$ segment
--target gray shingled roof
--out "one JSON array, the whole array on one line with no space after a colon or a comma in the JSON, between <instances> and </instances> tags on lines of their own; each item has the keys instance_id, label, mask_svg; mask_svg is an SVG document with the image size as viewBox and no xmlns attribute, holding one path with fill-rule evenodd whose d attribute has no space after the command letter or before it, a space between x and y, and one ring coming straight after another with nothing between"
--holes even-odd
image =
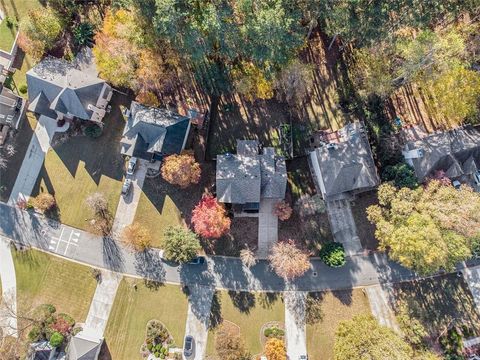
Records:
<instances>
[{"instance_id":1,"label":"gray shingled roof","mask_svg":"<svg viewBox=\"0 0 480 360\"><path fill-rule=\"evenodd\" d=\"M13 128L18 129L21 117L22 109L23 103L24 105L24 100L5 87L0 83L0 124L4 125L8 125Z\"/></svg>"},{"instance_id":2,"label":"gray shingled roof","mask_svg":"<svg viewBox=\"0 0 480 360\"><path fill-rule=\"evenodd\" d=\"M274 198L283 199L285 195L287 180L285 159L275 156L274 148L265 148L263 154L258 154L258 142L247 140L237 140L237 147L238 154L217 155L216 178L216 189L217 197L220 202L236 204L255 203L259 203L262 198Z\"/></svg>"},{"instance_id":3,"label":"gray shingled roof","mask_svg":"<svg viewBox=\"0 0 480 360\"><path fill-rule=\"evenodd\" d=\"M91 76L80 71L71 63L64 60L51 57L47 57L27 72L26 76L28 88L29 110L46 116L56 118L55 110L64 114L68 113L81 119L90 120L92 116L93 112L88 109L88 105L96 105L98 100L101 96L105 81L96 77Z\"/></svg>"},{"instance_id":4,"label":"gray shingled roof","mask_svg":"<svg viewBox=\"0 0 480 360\"><path fill-rule=\"evenodd\" d=\"M331 147L323 146L314 150L311 154L311 160L317 163L314 168L318 165L321 176L316 179L320 184L324 198L327 198L349 192L356 192L366 189L373 188L379 184L379 180L378 176L367 137L363 132L363 126L358 122L349 124L343 131L345 133L346 141L335 144L335 147Z\"/></svg>"},{"instance_id":5,"label":"gray shingled roof","mask_svg":"<svg viewBox=\"0 0 480 360\"><path fill-rule=\"evenodd\" d=\"M97 360L97 354L102 344L102 341L93 341L82 337L81 333L71 338L68 348L68 353L67 358L70 360Z\"/></svg>"},{"instance_id":6,"label":"gray shingled roof","mask_svg":"<svg viewBox=\"0 0 480 360\"><path fill-rule=\"evenodd\" d=\"M122 154L130 156L134 156L146 159L151 159L154 154L169 154L180 153L183 149L184 141L188 131L190 120L189 118L166 110L153 107L149 107L136 102L132 102L129 116L125 125L121 142L122 144Z\"/></svg>"},{"instance_id":7,"label":"gray shingled roof","mask_svg":"<svg viewBox=\"0 0 480 360\"><path fill-rule=\"evenodd\" d=\"M441 170L445 171L447 176L451 178L455 178L467 174L471 174L479 169L480 161L480 132L471 126L433 134L424 138L408 142L405 146L406 152L420 149L423 156L407 160L413 167L416 175L420 182L422 182L436 171Z\"/></svg>"}]
</instances>

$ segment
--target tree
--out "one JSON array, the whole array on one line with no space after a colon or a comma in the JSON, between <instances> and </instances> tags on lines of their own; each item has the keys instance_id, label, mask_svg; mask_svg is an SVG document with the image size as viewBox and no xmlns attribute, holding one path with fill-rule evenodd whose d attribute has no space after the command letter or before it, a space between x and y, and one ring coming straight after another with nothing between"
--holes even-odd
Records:
<instances>
[{"instance_id":1,"label":"tree","mask_svg":"<svg viewBox=\"0 0 480 360\"><path fill-rule=\"evenodd\" d=\"M413 190L405 187L398 189L389 184L382 184L378 189L379 205L370 206L367 210L368 218L376 227L375 235L380 242L380 248L389 251L389 256L403 265L422 274L429 274L441 269L452 270L457 262L466 260L470 257L474 241L480 234L480 219L478 215L480 208L480 195L467 186L463 186L458 190L451 186L443 186L438 180L432 180L425 186Z\"/></svg>"},{"instance_id":2,"label":"tree","mask_svg":"<svg viewBox=\"0 0 480 360\"><path fill-rule=\"evenodd\" d=\"M286 280L290 280L296 277L302 276L310 267L309 257L307 253L297 248L293 241L289 240L284 242L279 242L274 245L270 257L269 255L270 264L275 273Z\"/></svg>"},{"instance_id":3,"label":"tree","mask_svg":"<svg viewBox=\"0 0 480 360\"><path fill-rule=\"evenodd\" d=\"M95 33L93 26L93 25L87 22L82 22L77 26L73 29L73 33L74 41L77 46L90 46L93 44L93 40Z\"/></svg>"},{"instance_id":4,"label":"tree","mask_svg":"<svg viewBox=\"0 0 480 360\"><path fill-rule=\"evenodd\" d=\"M21 48L35 59L39 59L48 51L53 48L62 33L63 25L61 20L56 12L49 7L43 8L32 10L30 10L27 16L22 19L19 26L19 32L18 43Z\"/></svg>"},{"instance_id":5,"label":"tree","mask_svg":"<svg viewBox=\"0 0 480 360\"><path fill-rule=\"evenodd\" d=\"M282 68L276 77L274 86L278 93L280 99L285 101L293 106L297 106L301 104L311 88L313 87L313 67L309 64L305 64L297 59L295 59L286 66L287 67Z\"/></svg>"},{"instance_id":6,"label":"tree","mask_svg":"<svg viewBox=\"0 0 480 360\"><path fill-rule=\"evenodd\" d=\"M90 221L89 224L92 232L98 235L102 236L106 236L110 235L113 222L113 218L111 214L108 206L108 202L104 195L99 192L95 192L88 196L85 201L86 205L91 209L93 213L93 217Z\"/></svg>"},{"instance_id":7,"label":"tree","mask_svg":"<svg viewBox=\"0 0 480 360\"><path fill-rule=\"evenodd\" d=\"M400 360L411 359L413 354L412 350L404 340L390 329L381 325L370 315L356 315L353 319L341 322L338 327L335 334L334 353L334 360L360 359L381 360L387 359L394 360Z\"/></svg>"},{"instance_id":8,"label":"tree","mask_svg":"<svg viewBox=\"0 0 480 360\"><path fill-rule=\"evenodd\" d=\"M215 341L215 347L217 354L220 359L229 360L250 360L251 356L246 349L245 345L240 336L239 329L232 325L228 323L224 323L216 330Z\"/></svg>"},{"instance_id":9,"label":"tree","mask_svg":"<svg viewBox=\"0 0 480 360\"><path fill-rule=\"evenodd\" d=\"M231 221L227 214L223 205L218 202L216 198L211 195L204 195L199 203L197 204L192 213L192 223L193 223L195 232L201 236L207 238L211 238L215 239L220 237L228 232L230 228Z\"/></svg>"},{"instance_id":10,"label":"tree","mask_svg":"<svg viewBox=\"0 0 480 360\"><path fill-rule=\"evenodd\" d=\"M105 214L109 213L108 202L104 194L99 192L96 192L91 194L86 198L85 202L88 207L95 213L93 214L97 214L103 217L105 216Z\"/></svg>"},{"instance_id":11,"label":"tree","mask_svg":"<svg viewBox=\"0 0 480 360\"><path fill-rule=\"evenodd\" d=\"M139 222L135 222L125 227L122 232L121 237L124 244L136 251L140 252L145 250L150 247L152 239L149 231L143 226Z\"/></svg>"},{"instance_id":12,"label":"tree","mask_svg":"<svg viewBox=\"0 0 480 360\"><path fill-rule=\"evenodd\" d=\"M241 250L240 253L240 258L242 262L245 266L249 268L253 266L257 263L257 259L253 250L248 247L246 248Z\"/></svg>"},{"instance_id":13,"label":"tree","mask_svg":"<svg viewBox=\"0 0 480 360\"><path fill-rule=\"evenodd\" d=\"M244 95L248 100L252 101L256 99L269 99L273 97L273 85L271 81L267 80L265 76L258 67L256 67L253 63L243 62L232 70L232 76L235 88L239 94Z\"/></svg>"},{"instance_id":14,"label":"tree","mask_svg":"<svg viewBox=\"0 0 480 360\"><path fill-rule=\"evenodd\" d=\"M179 155L175 154L166 157L163 161L162 170L161 168L162 177L168 182L175 185L179 185L181 188L185 188L192 184L196 184L200 181L201 173L200 164L196 162L193 155L187 154Z\"/></svg>"},{"instance_id":15,"label":"tree","mask_svg":"<svg viewBox=\"0 0 480 360\"><path fill-rule=\"evenodd\" d=\"M274 213L280 220L284 221L288 220L291 216L293 212L293 211L291 207L286 201L283 200L278 202L275 206Z\"/></svg>"},{"instance_id":16,"label":"tree","mask_svg":"<svg viewBox=\"0 0 480 360\"><path fill-rule=\"evenodd\" d=\"M56 206L56 202L54 196L48 193L41 193L30 201L32 201L32 203L33 207L38 211L42 213L48 212L48 211L52 209Z\"/></svg>"},{"instance_id":17,"label":"tree","mask_svg":"<svg viewBox=\"0 0 480 360\"><path fill-rule=\"evenodd\" d=\"M397 188L407 187L413 189L418 187L418 182L415 173L414 169L409 165L404 162L401 162L394 165L390 165L386 166L382 174L382 179L385 181L393 181L393 182Z\"/></svg>"},{"instance_id":18,"label":"tree","mask_svg":"<svg viewBox=\"0 0 480 360\"><path fill-rule=\"evenodd\" d=\"M169 260L181 263L185 263L190 261L197 256L198 251L201 249L200 243L197 235L188 229L180 226L169 226L164 233L163 245L165 258Z\"/></svg>"},{"instance_id":19,"label":"tree","mask_svg":"<svg viewBox=\"0 0 480 360\"><path fill-rule=\"evenodd\" d=\"M283 340L276 338L269 338L266 343L265 346L265 355L267 358L267 360L286 360L287 358L285 346Z\"/></svg>"}]
</instances>

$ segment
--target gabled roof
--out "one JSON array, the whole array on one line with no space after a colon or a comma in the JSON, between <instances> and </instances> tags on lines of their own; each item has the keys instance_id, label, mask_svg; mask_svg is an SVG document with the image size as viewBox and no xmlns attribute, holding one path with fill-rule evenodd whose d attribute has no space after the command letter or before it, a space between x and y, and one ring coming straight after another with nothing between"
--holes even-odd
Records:
<instances>
[{"instance_id":1,"label":"gabled roof","mask_svg":"<svg viewBox=\"0 0 480 360\"><path fill-rule=\"evenodd\" d=\"M64 114L68 113L81 119L90 120L94 111L89 109L89 105L95 106L99 98L106 93L101 92L104 87L105 81L96 77L86 74L77 69L73 64L64 60L51 57L47 57L27 72L26 76L28 88L29 110L51 117L57 111Z\"/></svg>"},{"instance_id":2,"label":"gabled roof","mask_svg":"<svg viewBox=\"0 0 480 360\"><path fill-rule=\"evenodd\" d=\"M102 345L104 339L94 339L87 336L83 336L81 331L80 333L71 338L68 348L68 354L67 358L70 360L97 360L97 356Z\"/></svg>"},{"instance_id":3,"label":"gabled roof","mask_svg":"<svg viewBox=\"0 0 480 360\"><path fill-rule=\"evenodd\" d=\"M476 171L480 162L480 132L471 126L455 129L445 132L436 133L423 138L414 140L407 143L403 152L407 163L413 166L416 175L421 183L428 177L438 170L443 170L449 178L454 178L459 177L465 174L471 174Z\"/></svg>"},{"instance_id":4,"label":"gabled roof","mask_svg":"<svg viewBox=\"0 0 480 360\"><path fill-rule=\"evenodd\" d=\"M359 121L346 126L342 131L345 135L345 141L328 146L324 145L312 151L310 156L312 161L313 169L318 169L319 174L316 173L316 180L322 192L323 197L327 199L343 193L356 192L373 188L379 184L379 180L368 140L363 130L363 126Z\"/></svg>"},{"instance_id":5,"label":"gabled roof","mask_svg":"<svg viewBox=\"0 0 480 360\"><path fill-rule=\"evenodd\" d=\"M265 148L263 154L259 154L259 145L257 141L247 140L237 140L237 154L217 155L216 178L216 189L217 197L220 202L236 204L259 203L262 198L272 198L283 199L286 191L287 177L285 161L282 157L276 157L274 148Z\"/></svg>"},{"instance_id":6,"label":"gabled roof","mask_svg":"<svg viewBox=\"0 0 480 360\"><path fill-rule=\"evenodd\" d=\"M146 159L151 159L154 154L172 154L179 153L183 150L185 139L188 134L190 122L189 118L166 110L153 107L149 107L136 102L132 102L129 115L123 133L122 142L122 154L130 156L134 156Z\"/></svg>"}]
</instances>

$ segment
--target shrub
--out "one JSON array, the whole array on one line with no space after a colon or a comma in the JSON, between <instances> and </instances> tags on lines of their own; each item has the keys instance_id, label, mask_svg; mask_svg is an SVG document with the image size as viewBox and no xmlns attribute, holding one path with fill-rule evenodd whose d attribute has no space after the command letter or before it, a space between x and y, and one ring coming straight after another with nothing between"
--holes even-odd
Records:
<instances>
[{"instance_id":1,"label":"shrub","mask_svg":"<svg viewBox=\"0 0 480 360\"><path fill-rule=\"evenodd\" d=\"M197 163L192 155L184 154L180 155L171 155L165 158L163 161L161 172L164 179L171 184L180 186L181 188L185 188L192 184L196 184L199 182L201 175L201 169L199 163Z\"/></svg>"},{"instance_id":2,"label":"shrub","mask_svg":"<svg viewBox=\"0 0 480 360\"><path fill-rule=\"evenodd\" d=\"M223 204L219 203L216 198L211 195L204 195L199 203L194 209L192 213L192 223L193 223L195 232L203 237L216 239L219 238L229 231L231 223L231 219L227 217L227 214Z\"/></svg>"},{"instance_id":3,"label":"shrub","mask_svg":"<svg viewBox=\"0 0 480 360\"><path fill-rule=\"evenodd\" d=\"M41 331L40 327L35 325L32 328L29 332L28 334L28 338L31 342L35 342L39 340L40 340L41 332Z\"/></svg>"},{"instance_id":4,"label":"shrub","mask_svg":"<svg viewBox=\"0 0 480 360\"><path fill-rule=\"evenodd\" d=\"M11 29L15 26L17 25L16 20L16 19L9 16L6 16L5 19L6 24L9 29Z\"/></svg>"},{"instance_id":5,"label":"shrub","mask_svg":"<svg viewBox=\"0 0 480 360\"><path fill-rule=\"evenodd\" d=\"M251 358L239 333L233 324L223 323L216 332L215 339L215 349L217 354L220 359L225 360L250 360Z\"/></svg>"},{"instance_id":6,"label":"shrub","mask_svg":"<svg viewBox=\"0 0 480 360\"><path fill-rule=\"evenodd\" d=\"M64 340L64 336L61 333L57 332L53 332L50 338L49 342L51 346L55 348L61 346Z\"/></svg>"},{"instance_id":7,"label":"shrub","mask_svg":"<svg viewBox=\"0 0 480 360\"><path fill-rule=\"evenodd\" d=\"M271 328L266 328L264 331L264 336L268 338L272 337L275 338L283 338L285 334L285 332L281 329L277 327L269 327Z\"/></svg>"},{"instance_id":8,"label":"shrub","mask_svg":"<svg viewBox=\"0 0 480 360\"><path fill-rule=\"evenodd\" d=\"M251 249L247 247L246 249L242 249L240 252L240 258L242 262L245 266L250 268L250 267L254 266L257 262L257 260L255 254Z\"/></svg>"},{"instance_id":9,"label":"shrub","mask_svg":"<svg viewBox=\"0 0 480 360\"><path fill-rule=\"evenodd\" d=\"M28 89L28 88L26 84L22 84L19 88L20 93L22 94L26 94Z\"/></svg>"},{"instance_id":10,"label":"shrub","mask_svg":"<svg viewBox=\"0 0 480 360\"><path fill-rule=\"evenodd\" d=\"M92 138L96 138L100 137L102 133L102 129L100 126L96 125L89 125L91 126L87 126L84 131L85 135Z\"/></svg>"},{"instance_id":11,"label":"shrub","mask_svg":"<svg viewBox=\"0 0 480 360\"><path fill-rule=\"evenodd\" d=\"M274 213L281 221L285 221L289 219L292 215L293 211L291 207L286 201L282 200L283 201L278 202L275 207Z\"/></svg>"},{"instance_id":12,"label":"shrub","mask_svg":"<svg viewBox=\"0 0 480 360\"><path fill-rule=\"evenodd\" d=\"M165 258L172 261L183 263L192 260L197 254L201 247L197 235L190 230L180 226L175 227L171 226L166 229L164 236L164 240L163 245Z\"/></svg>"},{"instance_id":13,"label":"shrub","mask_svg":"<svg viewBox=\"0 0 480 360\"><path fill-rule=\"evenodd\" d=\"M48 193L41 193L36 197L32 199L32 204L35 209L40 212L44 213L52 209L56 206L56 202L54 196Z\"/></svg>"},{"instance_id":14,"label":"shrub","mask_svg":"<svg viewBox=\"0 0 480 360\"><path fill-rule=\"evenodd\" d=\"M143 251L148 248L151 244L151 236L148 230L137 222L134 222L128 226L123 229L121 236L122 241L130 248L136 251Z\"/></svg>"},{"instance_id":15,"label":"shrub","mask_svg":"<svg viewBox=\"0 0 480 360\"><path fill-rule=\"evenodd\" d=\"M393 165L386 166L382 174L382 179L385 181L393 181L396 187L399 188L407 187L411 189L418 187L418 182L413 168L409 165L401 161L400 163Z\"/></svg>"},{"instance_id":16,"label":"shrub","mask_svg":"<svg viewBox=\"0 0 480 360\"><path fill-rule=\"evenodd\" d=\"M345 253L344 248L342 244L337 242L329 242L322 246L319 256L326 265L333 267L340 267L346 264Z\"/></svg>"},{"instance_id":17,"label":"shrub","mask_svg":"<svg viewBox=\"0 0 480 360\"><path fill-rule=\"evenodd\" d=\"M76 45L81 46L91 45L93 42L93 38L95 33L92 24L88 23L89 22L83 22L85 23L81 23L73 29L73 31L74 41Z\"/></svg>"}]
</instances>

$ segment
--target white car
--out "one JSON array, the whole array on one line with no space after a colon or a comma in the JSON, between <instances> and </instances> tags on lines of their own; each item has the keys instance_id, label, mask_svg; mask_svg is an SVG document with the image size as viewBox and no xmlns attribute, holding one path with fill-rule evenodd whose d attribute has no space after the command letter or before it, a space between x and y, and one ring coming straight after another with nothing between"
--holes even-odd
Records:
<instances>
[{"instance_id":1,"label":"white car","mask_svg":"<svg viewBox=\"0 0 480 360\"><path fill-rule=\"evenodd\" d=\"M132 180L130 179L125 179L125 180L122 186L122 191L121 191L123 195L127 195L129 192L131 188L132 184Z\"/></svg>"},{"instance_id":2,"label":"white car","mask_svg":"<svg viewBox=\"0 0 480 360\"><path fill-rule=\"evenodd\" d=\"M133 175L135 171L137 162L137 158L135 157L131 157L128 163L127 170L127 175Z\"/></svg>"}]
</instances>

